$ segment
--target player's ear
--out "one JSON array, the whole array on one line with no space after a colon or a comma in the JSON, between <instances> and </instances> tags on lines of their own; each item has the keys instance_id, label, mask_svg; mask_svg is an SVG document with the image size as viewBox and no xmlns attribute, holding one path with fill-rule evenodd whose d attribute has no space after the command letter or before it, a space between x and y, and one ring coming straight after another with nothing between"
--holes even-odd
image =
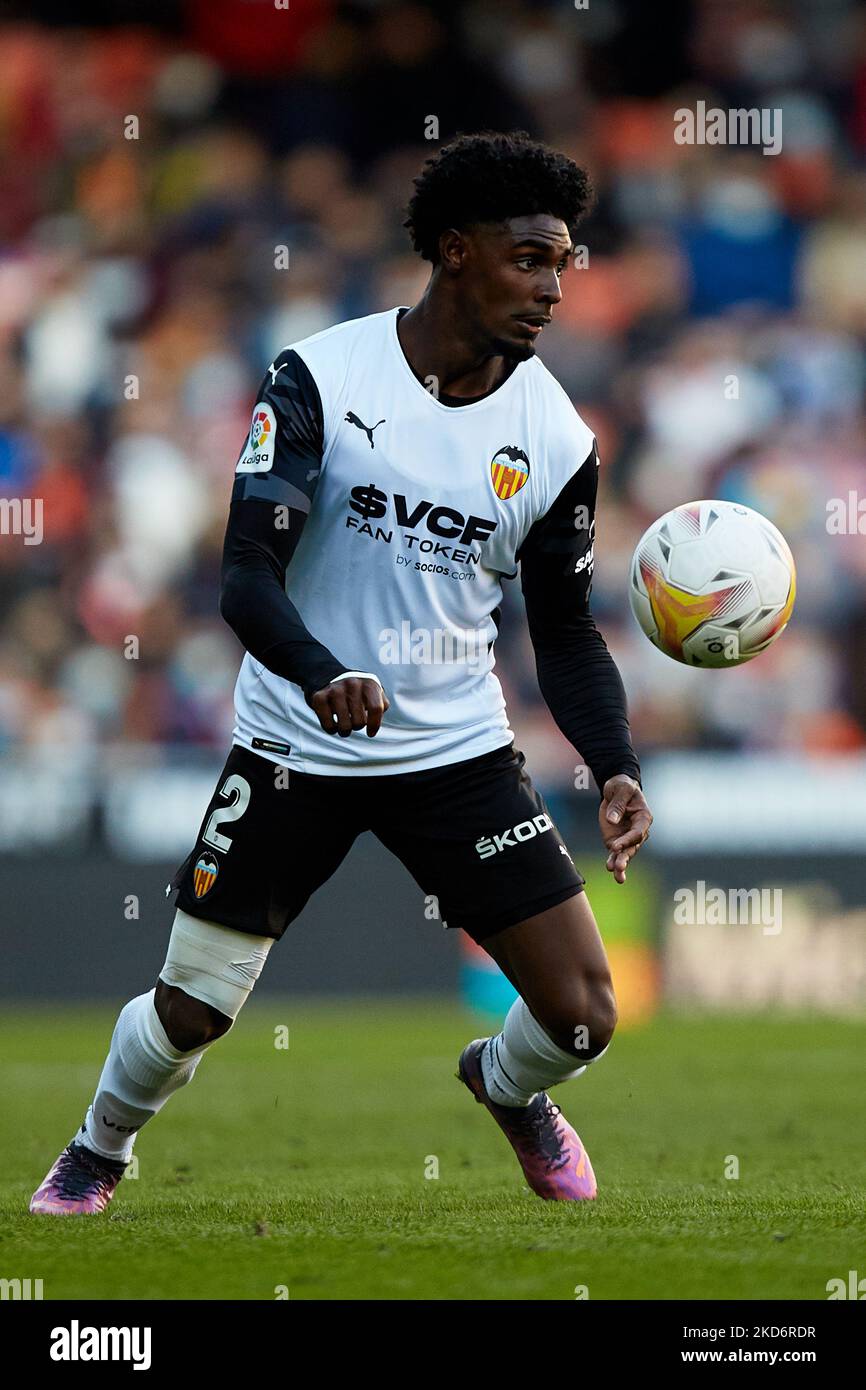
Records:
<instances>
[{"instance_id":1,"label":"player's ear","mask_svg":"<svg viewBox=\"0 0 866 1390\"><path fill-rule=\"evenodd\" d=\"M461 269L466 259L468 251L467 241L464 235L456 229L450 228L440 234L439 243L440 264L444 270L453 273Z\"/></svg>"}]
</instances>

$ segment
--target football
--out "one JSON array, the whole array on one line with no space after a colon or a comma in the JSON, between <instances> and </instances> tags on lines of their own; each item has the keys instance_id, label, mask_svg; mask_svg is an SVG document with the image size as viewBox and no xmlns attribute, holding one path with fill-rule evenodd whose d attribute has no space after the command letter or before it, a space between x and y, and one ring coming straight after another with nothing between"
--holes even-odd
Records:
<instances>
[{"instance_id":1,"label":"football","mask_svg":"<svg viewBox=\"0 0 866 1390\"><path fill-rule=\"evenodd\" d=\"M748 662L778 639L790 619L795 600L796 578L794 559L782 533L760 513L739 503L704 499L680 505L657 519L642 536L632 558L629 579L630 604L637 622L654 645L671 658L691 666L723 668Z\"/></svg>"}]
</instances>

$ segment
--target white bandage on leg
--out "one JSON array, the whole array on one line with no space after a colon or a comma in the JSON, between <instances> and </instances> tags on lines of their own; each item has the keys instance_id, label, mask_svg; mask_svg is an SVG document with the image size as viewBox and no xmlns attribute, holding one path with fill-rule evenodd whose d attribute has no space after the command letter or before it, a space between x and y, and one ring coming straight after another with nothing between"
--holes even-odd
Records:
<instances>
[{"instance_id":1,"label":"white bandage on leg","mask_svg":"<svg viewBox=\"0 0 866 1390\"><path fill-rule=\"evenodd\" d=\"M575 1067L576 1057L565 1052L552 1041L531 1013L521 997L511 1006L500 1034L490 1039L481 1056L482 1073L486 1090L491 1100L498 1104L515 1107L528 1105L538 1091L583 1074L589 1062ZM597 1061L606 1048L591 1061Z\"/></svg>"},{"instance_id":2,"label":"white bandage on leg","mask_svg":"<svg viewBox=\"0 0 866 1390\"><path fill-rule=\"evenodd\" d=\"M250 935L216 923L196 918L178 908L174 920L165 963L160 973L161 980L206 1003L234 1021L260 975L273 942L272 938Z\"/></svg>"},{"instance_id":3,"label":"white bandage on leg","mask_svg":"<svg viewBox=\"0 0 866 1390\"><path fill-rule=\"evenodd\" d=\"M94 1099L88 1110L80 1137L87 1146L105 1157L128 1162L137 1131L160 1110L172 1093L190 1081L208 1044L183 1053L172 1044L157 1013L154 1000L155 990L131 1000L119 1015ZM178 909L160 979L218 1010L234 1022L262 969L273 939L252 936L206 921L201 921Z\"/></svg>"}]
</instances>

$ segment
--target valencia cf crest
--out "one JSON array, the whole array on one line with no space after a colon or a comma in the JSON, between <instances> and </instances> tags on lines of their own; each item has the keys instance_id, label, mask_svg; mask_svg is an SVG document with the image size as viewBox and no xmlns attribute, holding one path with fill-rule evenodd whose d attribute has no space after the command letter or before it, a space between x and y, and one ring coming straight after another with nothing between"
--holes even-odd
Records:
<instances>
[{"instance_id":1,"label":"valencia cf crest","mask_svg":"<svg viewBox=\"0 0 866 1390\"><path fill-rule=\"evenodd\" d=\"M196 862L193 873L193 884L196 899L201 899L208 893L215 883L219 870L219 864L211 853L203 853Z\"/></svg>"},{"instance_id":2,"label":"valencia cf crest","mask_svg":"<svg viewBox=\"0 0 866 1390\"><path fill-rule=\"evenodd\" d=\"M516 494L528 480L530 468L528 457L524 451L516 446L509 445L498 450L490 464L492 484L497 497L503 500L508 500Z\"/></svg>"}]
</instances>

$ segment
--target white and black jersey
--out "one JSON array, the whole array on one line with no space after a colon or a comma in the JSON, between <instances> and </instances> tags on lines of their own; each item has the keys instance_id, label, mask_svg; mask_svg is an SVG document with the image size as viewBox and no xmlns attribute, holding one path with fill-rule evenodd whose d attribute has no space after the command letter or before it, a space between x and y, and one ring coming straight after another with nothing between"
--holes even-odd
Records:
<instances>
[{"instance_id":1,"label":"white and black jersey","mask_svg":"<svg viewBox=\"0 0 866 1390\"><path fill-rule=\"evenodd\" d=\"M503 582L520 572L541 691L559 727L584 757L600 787L617 771L641 777L630 738L622 680L590 613L598 458L592 433L538 357L520 362L494 391L469 403L453 404L415 376L401 348L396 325L405 308L395 308L322 331L281 351L264 376L237 468L224 554L221 611L247 650L236 685L234 742L299 772L357 776L404 773L448 765L505 747L513 741L493 654ZM328 736L305 698L344 672L375 672L391 702L376 738Z\"/></svg>"}]
</instances>

